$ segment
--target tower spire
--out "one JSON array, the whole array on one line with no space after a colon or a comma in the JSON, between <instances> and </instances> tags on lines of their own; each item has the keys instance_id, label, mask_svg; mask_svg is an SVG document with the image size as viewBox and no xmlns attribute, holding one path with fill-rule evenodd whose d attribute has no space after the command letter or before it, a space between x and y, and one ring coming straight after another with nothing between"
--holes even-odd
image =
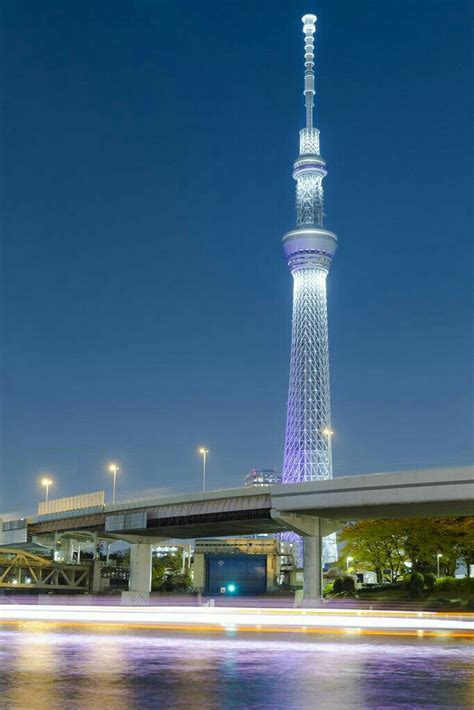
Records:
<instances>
[{"instance_id":1,"label":"tower spire","mask_svg":"<svg viewBox=\"0 0 474 710\"><path fill-rule=\"evenodd\" d=\"M307 14L302 17L303 26L303 30L305 37L305 65L304 88L306 119L306 128L313 128L313 113L315 90L314 59L314 36L316 29L316 15L311 14Z\"/></svg>"}]
</instances>

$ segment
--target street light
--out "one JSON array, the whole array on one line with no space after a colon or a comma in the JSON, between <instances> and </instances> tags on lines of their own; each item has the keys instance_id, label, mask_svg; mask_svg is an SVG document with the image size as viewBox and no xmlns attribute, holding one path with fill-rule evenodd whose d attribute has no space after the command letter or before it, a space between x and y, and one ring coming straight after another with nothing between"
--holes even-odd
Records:
<instances>
[{"instance_id":1,"label":"street light","mask_svg":"<svg viewBox=\"0 0 474 710\"><path fill-rule=\"evenodd\" d=\"M349 570L350 564L349 564L354 558L350 556L346 558L346 566L347 570Z\"/></svg>"},{"instance_id":2,"label":"street light","mask_svg":"<svg viewBox=\"0 0 474 710\"><path fill-rule=\"evenodd\" d=\"M328 441L328 461L329 471L332 476L332 437L334 433L331 429L330 427L326 427L323 431L323 434L327 437Z\"/></svg>"},{"instance_id":3,"label":"street light","mask_svg":"<svg viewBox=\"0 0 474 710\"><path fill-rule=\"evenodd\" d=\"M440 575L440 559L443 555L440 553L438 553L437 556L437 576L439 579Z\"/></svg>"},{"instance_id":4,"label":"street light","mask_svg":"<svg viewBox=\"0 0 474 710\"><path fill-rule=\"evenodd\" d=\"M49 501L48 500L49 487L53 484L52 480L48 478L43 478L41 481L41 486L42 484L45 488L45 502Z\"/></svg>"},{"instance_id":5,"label":"street light","mask_svg":"<svg viewBox=\"0 0 474 710\"><path fill-rule=\"evenodd\" d=\"M207 455L210 451L203 447L200 447L199 452L203 457L203 493L206 489L206 459Z\"/></svg>"},{"instance_id":6,"label":"street light","mask_svg":"<svg viewBox=\"0 0 474 710\"><path fill-rule=\"evenodd\" d=\"M116 479L116 476L117 472L121 469L114 463L113 463L108 466L109 470L113 475L113 487L112 504L115 504Z\"/></svg>"}]
</instances>

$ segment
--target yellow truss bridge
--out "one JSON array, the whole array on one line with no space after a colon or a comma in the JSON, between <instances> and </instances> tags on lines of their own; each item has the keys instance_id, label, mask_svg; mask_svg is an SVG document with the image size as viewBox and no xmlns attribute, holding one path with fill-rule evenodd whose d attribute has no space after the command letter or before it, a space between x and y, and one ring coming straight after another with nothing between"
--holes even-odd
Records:
<instances>
[{"instance_id":1,"label":"yellow truss bridge","mask_svg":"<svg viewBox=\"0 0 474 710\"><path fill-rule=\"evenodd\" d=\"M0 589L36 589L44 591L66 590L88 592L90 587L91 567L87 564L61 564L20 549L6 548L0 548Z\"/></svg>"}]
</instances>

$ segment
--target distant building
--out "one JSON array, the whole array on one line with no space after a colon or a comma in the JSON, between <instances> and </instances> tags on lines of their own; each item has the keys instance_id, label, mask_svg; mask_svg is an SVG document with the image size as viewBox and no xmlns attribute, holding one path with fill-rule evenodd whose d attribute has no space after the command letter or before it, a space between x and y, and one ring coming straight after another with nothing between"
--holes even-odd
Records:
<instances>
[{"instance_id":1,"label":"distant building","mask_svg":"<svg viewBox=\"0 0 474 710\"><path fill-rule=\"evenodd\" d=\"M253 469L245 478L245 486L268 486L274 484L280 484L282 481L282 474L276 471L276 469Z\"/></svg>"}]
</instances>

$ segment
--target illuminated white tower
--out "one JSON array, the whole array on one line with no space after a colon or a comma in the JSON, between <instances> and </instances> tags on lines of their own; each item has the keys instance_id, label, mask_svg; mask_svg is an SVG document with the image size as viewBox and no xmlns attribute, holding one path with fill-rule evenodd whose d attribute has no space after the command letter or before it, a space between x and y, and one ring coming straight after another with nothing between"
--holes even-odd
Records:
<instances>
[{"instance_id":1,"label":"illuminated white tower","mask_svg":"<svg viewBox=\"0 0 474 710\"><path fill-rule=\"evenodd\" d=\"M299 155L294 164L293 176L296 181L296 228L283 237L283 246L294 283L290 374L283 474L283 484L332 478L330 396L326 280L337 245L336 235L323 228L323 180L327 173L326 164L320 154L319 130L313 126L313 113L315 90L314 61L314 36L316 28L316 15L308 14L302 18L305 41L305 65L304 86L306 125L300 132L300 146Z\"/></svg>"}]
</instances>

